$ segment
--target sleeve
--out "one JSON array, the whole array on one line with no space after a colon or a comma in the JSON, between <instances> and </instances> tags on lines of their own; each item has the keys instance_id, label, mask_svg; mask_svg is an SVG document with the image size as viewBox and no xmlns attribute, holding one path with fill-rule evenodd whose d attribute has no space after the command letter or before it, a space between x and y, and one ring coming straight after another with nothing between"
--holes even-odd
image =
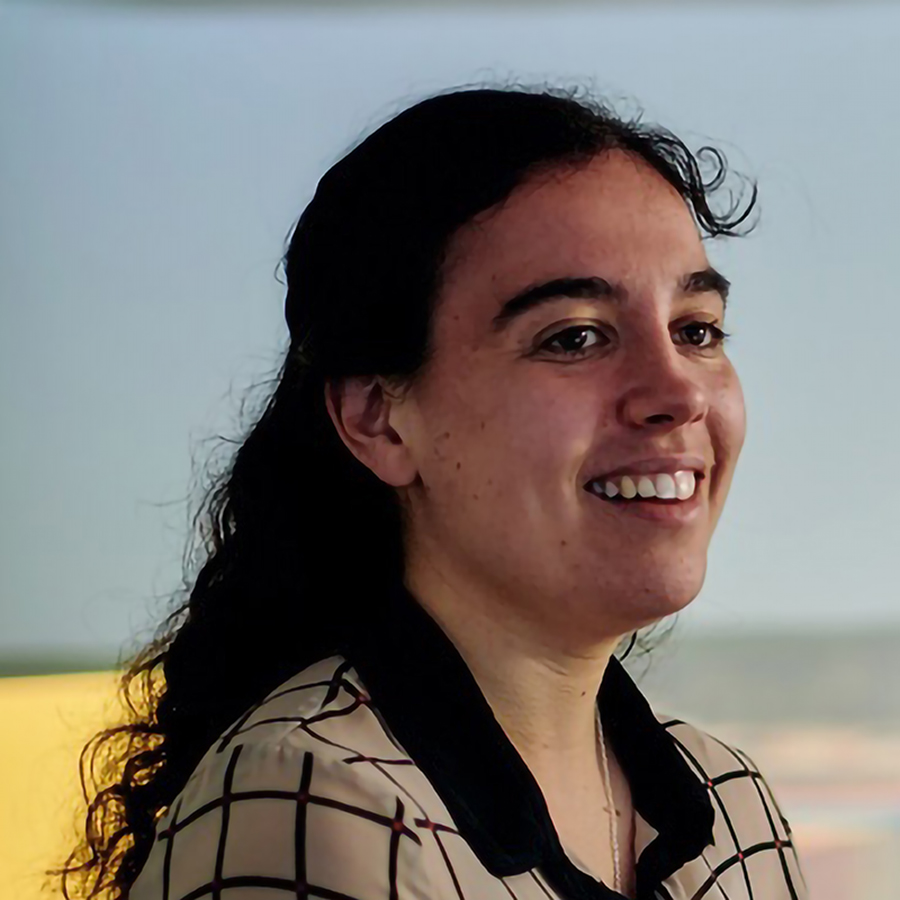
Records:
<instances>
[{"instance_id":1,"label":"sleeve","mask_svg":"<svg viewBox=\"0 0 900 900\"><path fill-rule=\"evenodd\" d=\"M432 889L422 841L405 800L389 779L365 760L355 765L327 747L320 752L286 743L241 744L207 757L158 827L152 852L129 895L129 900L192 900L203 897L219 897L223 900L285 900L307 895L352 900L377 900L438 897Z\"/></svg>"}]
</instances>

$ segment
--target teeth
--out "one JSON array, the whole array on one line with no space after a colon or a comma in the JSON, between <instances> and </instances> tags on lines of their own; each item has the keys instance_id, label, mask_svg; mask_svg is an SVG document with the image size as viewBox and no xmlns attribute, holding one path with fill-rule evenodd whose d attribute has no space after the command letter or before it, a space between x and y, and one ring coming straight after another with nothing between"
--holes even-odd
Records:
<instances>
[{"instance_id":1,"label":"teeth","mask_svg":"<svg viewBox=\"0 0 900 900\"><path fill-rule=\"evenodd\" d=\"M679 500L688 499L694 493L695 487L695 476L693 472L680 471L675 473L676 493Z\"/></svg>"},{"instance_id":2,"label":"teeth","mask_svg":"<svg viewBox=\"0 0 900 900\"><path fill-rule=\"evenodd\" d=\"M663 499L676 499L676 484L672 475L666 473L662 473L656 477L655 481L656 495Z\"/></svg>"},{"instance_id":3,"label":"teeth","mask_svg":"<svg viewBox=\"0 0 900 900\"><path fill-rule=\"evenodd\" d=\"M639 496L643 498L653 498L686 500L692 496L696 488L695 472L688 470L677 472L673 475L668 473L650 474L632 477L627 475L620 477L618 486L614 480L610 479L603 484L598 480L591 482L590 489L595 493L614 498L620 494L627 500Z\"/></svg>"},{"instance_id":4,"label":"teeth","mask_svg":"<svg viewBox=\"0 0 900 900\"><path fill-rule=\"evenodd\" d=\"M643 476L638 480L637 490L641 497L646 498L651 498L656 496L656 489L653 481L647 476Z\"/></svg>"}]
</instances>

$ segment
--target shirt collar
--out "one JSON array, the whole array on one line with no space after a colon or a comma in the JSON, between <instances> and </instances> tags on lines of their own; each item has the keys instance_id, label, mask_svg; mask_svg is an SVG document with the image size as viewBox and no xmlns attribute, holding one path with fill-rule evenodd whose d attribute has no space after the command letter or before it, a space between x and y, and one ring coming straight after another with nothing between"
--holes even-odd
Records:
<instances>
[{"instance_id":1,"label":"shirt collar","mask_svg":"<svg viewBox=\"0 0 900 900\"><path fill-rule=\"evenodd\" d=\"M373 597L351 631L345 650L388 727L435 788L463 836L486 869L498 878L520 874L537 867L566 896L604 900L618 896L570 862L561 846L539 786L503 730L471 672L451 640L401 582L386 590L383 602ZM637 862L637 897L651 899L655 887L712 843L714 812L705 784L693 773L622 664L614 657L609 661L597 699L604 731L628 780L636 812L659 833L642 852Z\"/></svg>"}]
</instances>

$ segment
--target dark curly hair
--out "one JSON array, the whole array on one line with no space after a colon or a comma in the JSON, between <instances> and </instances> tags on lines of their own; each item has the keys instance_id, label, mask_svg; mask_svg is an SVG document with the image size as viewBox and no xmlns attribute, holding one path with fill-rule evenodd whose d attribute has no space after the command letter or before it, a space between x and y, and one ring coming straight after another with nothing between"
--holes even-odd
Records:
<instances>
[{"instance_id":1,"label":"dark curly hair","mask_svg":"<svg viewBox=\"0 0 900 900\"><path fill-rule=\"evenodd\" d=\"M202 546L194 567L153 641L124 664L121 688L130 721L98 733L81 752L80 773L87 808L84 837L62 866L46 874L61 877L64 896L126 898L150 851L156 825L212 742L247 709L294 673L341 648L341 627L373 581L402 577L403 522L397 492L360 463L342 443L323 402L325 381L378 374L408 385L419 376L429 357L431 317L449 238L477 214L496 205L537 171L582 164L614 148L644 159L679 192L707 237L738 235L757 200L756 184L743 211L730 189L728 208L716 214L709 201L727 178L723 152L705 145L695 155L669 130L641 123L641 114L627 121L583 90L508 87L453 90L433 96L401 112L356 145L325 174L293 230L283 261L287 287L284 311L291 338L270 398L222 473L211 479L192 522L191 547ZM335 544L354 547L354 566L336 568L332 561ZM712 175L704 181L700 164L712 162ZM340 603L320 601L340 591Z\"/></svg>"}]
</instances>

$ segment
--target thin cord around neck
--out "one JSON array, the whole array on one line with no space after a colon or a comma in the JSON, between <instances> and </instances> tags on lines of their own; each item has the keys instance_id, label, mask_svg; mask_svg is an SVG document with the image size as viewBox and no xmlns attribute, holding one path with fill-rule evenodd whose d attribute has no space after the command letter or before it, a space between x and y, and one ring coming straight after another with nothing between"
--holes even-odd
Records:
<instances>
[{"instance_id":1,"label":"thin cord around neck","mask_svg":"<svg viewBox=\"0 0 900 900\"><path fill-rule=\"evenodd\" d=\"M603 767L604 789L610 813L610 837L613 850L614 874L614 890L619 891L621 886L619 849L617 835L615 807L612 796L612 790L607 753L600 716L599 708L596 708L596 719Z\"/></svg>"}]
</instances>

